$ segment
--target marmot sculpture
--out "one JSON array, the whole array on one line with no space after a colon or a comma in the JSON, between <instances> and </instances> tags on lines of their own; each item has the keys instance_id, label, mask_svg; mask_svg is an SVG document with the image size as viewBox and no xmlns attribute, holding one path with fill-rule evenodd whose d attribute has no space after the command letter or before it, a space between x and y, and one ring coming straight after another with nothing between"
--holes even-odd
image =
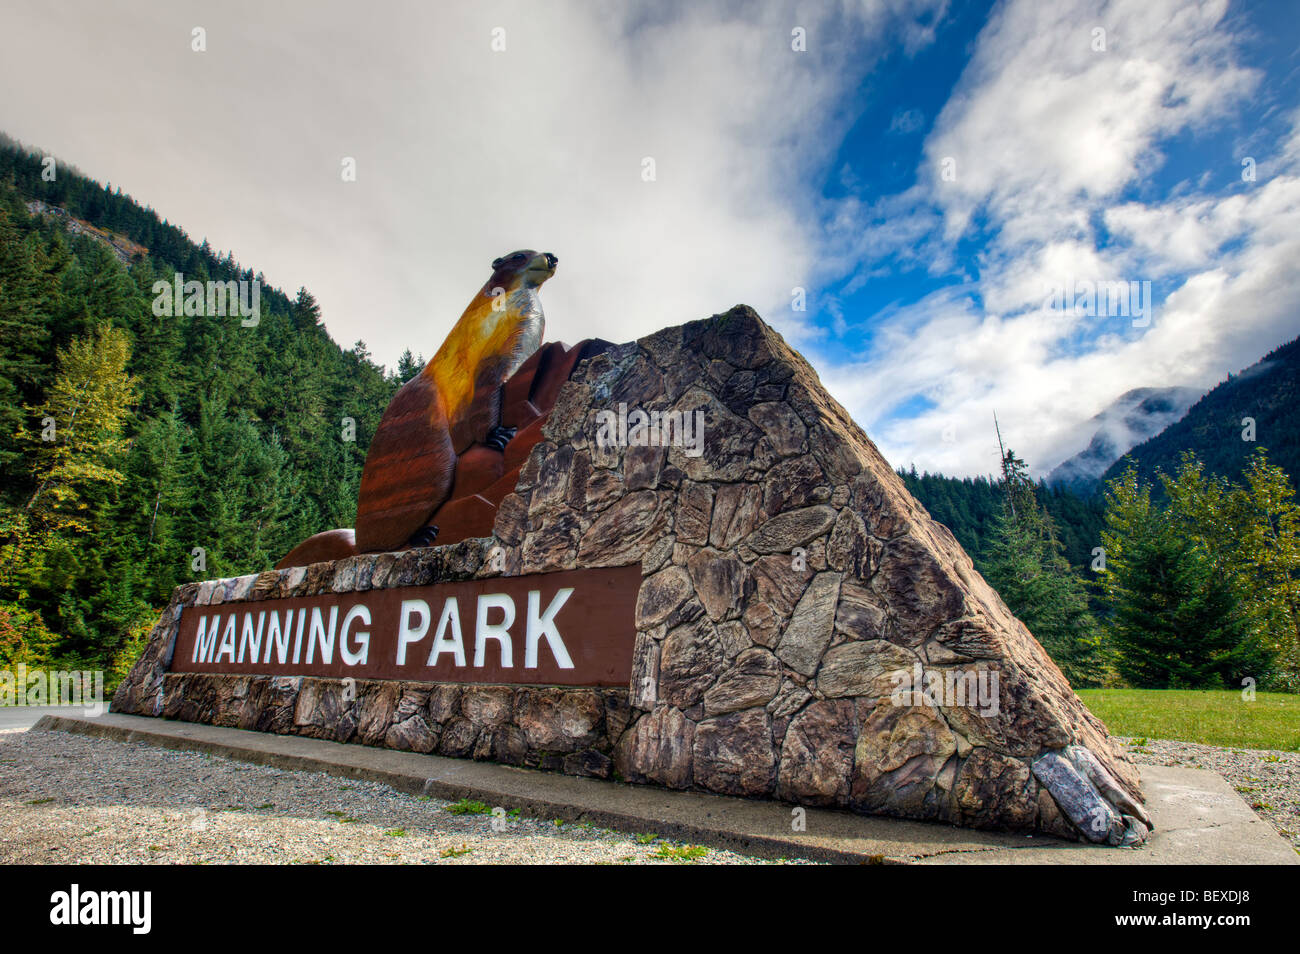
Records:
<instances>
[{"instance_id":1,"label":"marmot sculpture","mask_svg":"<svg viewBox=\"0 0 1300 954\"><path fill-rule=\"evenodd\" d=\"M517 430L502 424L503 386L528 362L533 376L538 376L538 361L529 361L542 345L544 317L538 293L540 286L556 272L557 256L523 249L492 261L493 274L477 293L431 361L396 393L384 414L369 447L361 479L355 530L331 530L308 538L278 563L282 567L342 558L356 553L384 551L432 544L439 530L428 522L457 486L457 462L466 451L493 458L499 477L502 452ZM590 347L569 349L552 344L539 356L547 367L548 390L554 392ZM532 410L528 417L536 420L555 400L552 392L545 407Z\"/></svg>"},{"instance_id":2,"label":"marmot sculpture","mask_svg":"<svg viewBox=\"0 0 1300 954\"><path fill-rule=\"evenodd\" d=\"M476 442L502 451L514 431L501 426L501 388L509 377L542 345L544 320L538 289L556 271L557 257L524 249L492 261L493 273L470 303L440 348L419 375L404 385L387 408L369 448L361 480L355 534L357 551L368 552L396 549L410 542L430 544L436 531L422 533L419 540L411 541L452 490L456 458Z\"/></svg>"}]
</instances>

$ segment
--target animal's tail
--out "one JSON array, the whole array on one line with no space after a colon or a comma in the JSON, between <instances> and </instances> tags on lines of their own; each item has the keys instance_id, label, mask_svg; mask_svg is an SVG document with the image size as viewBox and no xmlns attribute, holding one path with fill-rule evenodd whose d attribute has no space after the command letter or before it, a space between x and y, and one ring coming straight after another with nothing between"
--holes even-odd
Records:
<instances>
[{"instance_id":1,"label":"animal's tail","mask_svg":"<svg viewBox=\"0 0 1300 954\"><path fill-rule=\"evenodd\" d=\"M276 564L276 569L308 565L312 563L340 560L357 554L354 531L349 528L325 531L316 534L299 544Z\"/></svg>"}]
</instances>

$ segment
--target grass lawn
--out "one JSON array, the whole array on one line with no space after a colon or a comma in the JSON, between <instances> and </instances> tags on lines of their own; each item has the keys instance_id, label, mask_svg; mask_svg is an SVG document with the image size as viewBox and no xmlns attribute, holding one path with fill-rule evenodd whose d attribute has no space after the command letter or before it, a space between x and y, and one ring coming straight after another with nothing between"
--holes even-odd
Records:
<instances>
[{"instance_id":1,"label":"grass lawn","mask_svg":"<svg viewBox=\"0 0 1300 954\"><path fill-rule=\"evenodd\" d=\"M1114 735L1186 741L1218 746L1293 751L1300 751L1300 695L1258 692L1254 701L1245 702L1240 691L1184 690L1078 689L1079 696L1094 714L1104 722Z\"/></svg>"}]
</instances>

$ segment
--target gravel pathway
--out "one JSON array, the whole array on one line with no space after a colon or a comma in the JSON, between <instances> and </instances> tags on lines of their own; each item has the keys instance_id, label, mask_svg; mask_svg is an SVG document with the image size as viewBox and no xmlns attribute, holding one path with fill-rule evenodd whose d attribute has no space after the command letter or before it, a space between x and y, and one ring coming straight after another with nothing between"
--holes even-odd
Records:
<instances>
[{"instance_id":1,"label":"gravel pathway","mask_svg":"<svg viewBox=\"0 0 1300 954\"><path fill-rule=\"evenodd\" d=\"M688 846L649 835L636 836L581 824L520 817L454 813L448 801L403 793L381 784L253 765L204 754L84 737L59 731L0 731L0 863L216 864L223 863L344 863L763 864L772 862L718 849Z\"/></svg>"},{"instance_id":2,"label":"gravel pathway","mask_svg":"<svg viewBox=\"0 0 1300 954\"><path fill-rule=\"evenodd\" d=\"M1117 737L1135 762L1166 766L1179 766L1206 769L1222 774L1249 805L1298 850L1300 850L1300 753L1220 747L1177 741Z\"/></svg>"}]
</instances>

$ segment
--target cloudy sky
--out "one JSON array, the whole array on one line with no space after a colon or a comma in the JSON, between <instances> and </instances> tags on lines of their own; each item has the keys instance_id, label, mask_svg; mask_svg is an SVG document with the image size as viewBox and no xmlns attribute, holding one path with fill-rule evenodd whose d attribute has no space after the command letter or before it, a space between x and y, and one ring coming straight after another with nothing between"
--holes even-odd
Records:
<instances>
[{"instance_id":1,"label":"cloudy sky","mask_svg":"<svg viewBox=\"0 0 1300 954\"><path fill-rule=\"evenodd\" d=\"M1290 2L970 2L882 0L780 4L704 2L172 3L33 2L6 4L0 36L0 129L124 191L291 293L304 285L320 300L329 332L345 347L360 339L390 367L404 347L430 356L501 253L523 246L555 252L561 267L543 292L550 339L627 339L748 302L801 349L894 465L966 476L997 469L994 411L1010 443L1041 474L1088 443L1089 419L1130 388L1175 385L1208 387L1300 332L1300 23ZM1150 282L1150 310L1138 320L1052 295L1093 282ZM342 179L344 157L355 159L356 182Z\"/></svg>"}]
</instances>

